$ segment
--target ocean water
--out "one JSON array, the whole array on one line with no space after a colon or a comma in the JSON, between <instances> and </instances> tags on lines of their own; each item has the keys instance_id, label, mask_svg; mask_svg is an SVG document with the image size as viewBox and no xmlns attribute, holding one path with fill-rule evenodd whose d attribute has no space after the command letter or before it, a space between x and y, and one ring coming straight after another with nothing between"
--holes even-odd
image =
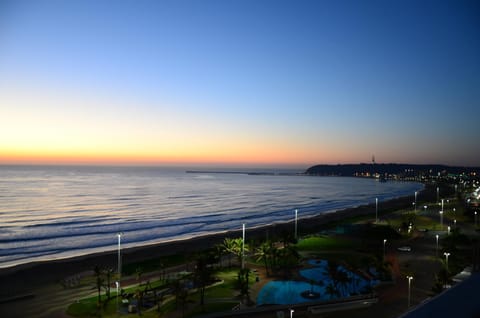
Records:
<instances>
[{"instance_id":1,"label":"ocean water","mask_svg":"<svg viewBox=\"0 0 480 318\"><path fill-rule=\"evenodd\" d=\"M123 232L122 247L128 247L187 238L205 234L238 229L245 223L247 228L268 224L293 220L295 208L300 218L374 202L377 196L380 201L412 194L423 187L420 183L400 182L381 183L371 179L340 177L316 177L278 174L272 175L259 175L212 173L185 173L189 168L141 167L7 166L0 166L0 268L34 261L56 259L103 251L117 249L117 232Z\"/></svg>"}]
</instances>

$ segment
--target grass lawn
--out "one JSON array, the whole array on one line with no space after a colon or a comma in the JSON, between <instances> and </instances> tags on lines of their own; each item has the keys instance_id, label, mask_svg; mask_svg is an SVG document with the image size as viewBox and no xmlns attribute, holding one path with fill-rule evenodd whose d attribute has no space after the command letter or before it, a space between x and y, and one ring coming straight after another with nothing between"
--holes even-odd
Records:
<instances>
[{"instance_id":1,"label":"grass lawn","mask_svg":"<svg viewBox=\"0 0 480 318\"><path fill-rule=\"evenodd\" d=\"M347 238L342 237L322 236L312 236L300 240L297 244L298 251L310 251L314 252L326 250L348 249L356 247L357 243Z\"/></svg>"}]
</instances>

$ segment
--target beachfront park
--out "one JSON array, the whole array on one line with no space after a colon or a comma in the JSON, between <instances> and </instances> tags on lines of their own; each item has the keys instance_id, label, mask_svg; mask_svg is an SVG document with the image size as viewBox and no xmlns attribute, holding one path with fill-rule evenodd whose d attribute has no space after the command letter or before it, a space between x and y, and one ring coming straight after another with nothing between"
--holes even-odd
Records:
<instances>
[{"instance_id":1,"label":"beachfront park","mask_svg":"<svg viewBox=\"0 0 480 318\"><path fill-rule=\"evenodd\" d=\"M440 294L455 284L457 274L476 266L475 248L478 237L478 222L475 209L465 204L467 196L475 190L475 182L458 188L453 182L426 183L425 190L392 203L380 202L363 207L360 214L349 213L348 217L314 225L305 220L298 223L296 217L292 222L262 229L239 228L238 232L230 233L213 244L187 250L172 250L159 256L153 255L144 259L129 259L130 254L119 246L118 253L112 254L111 261L96 264L90 269L57 281L40 284L22 298L2 300L0 308L6 315L80 317L253 317L351 317L353 310L356 317L396 317L418 306L426 299Z\"/></svg>"}]
</instances>

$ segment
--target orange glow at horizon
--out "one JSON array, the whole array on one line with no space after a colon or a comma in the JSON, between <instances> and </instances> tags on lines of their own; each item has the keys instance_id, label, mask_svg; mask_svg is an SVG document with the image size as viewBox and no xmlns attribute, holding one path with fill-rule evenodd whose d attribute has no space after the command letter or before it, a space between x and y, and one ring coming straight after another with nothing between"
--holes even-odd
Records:
<instances>
[{"instance_id":1,"label":"orange glow at horizon","mask_svg":"<svg viewBox=\"0 0 480 318\"><path fill-rule=\"evenodd\" d=\"M66 152L58 151L44 151L40 152L32 151L4 151L0 150L0 164L111 164L115 165L124 164L130 165L185 164L205 164L252 165L256 164L265 165L271 164L290 165L308 165L318 162L315 158L305 160L306 156L297 152L292 153L276 149L267 150L252 146L247 148L212 149L200 149L166 152L129 152L109 152L100 150L96 151L91 150L83 152L79 151L70 151Z\"/></svg>"},{"instance_id":2,"label":"orange glow at horizon","mask_svg":"<svg viewBox=\"0 0 480 318\"><path fill-rule=\"evenodd\" d=\"M200 108L191 109L167 102L153 106L143 104L144 111L134 102L125 100L78 96L67 92L57 95L48 94L48 90L40 91L32 89L27 97L14 90L4 92L0 98L8 108L0 109L0 117L7 118L0 126L0 164L69 164L134 165L191 164L264 165L295 165L303 167L319 163L341 163L344 159L355 160L351 153L355 146L345 147L345 143L327 137L315 138L323 135L320 130L314 133L286 130L284 125L248 117L241 118L229 113L208 112ZM309 132L310 127L303 122L303 127Z\"/></svg>"}]
</instances>

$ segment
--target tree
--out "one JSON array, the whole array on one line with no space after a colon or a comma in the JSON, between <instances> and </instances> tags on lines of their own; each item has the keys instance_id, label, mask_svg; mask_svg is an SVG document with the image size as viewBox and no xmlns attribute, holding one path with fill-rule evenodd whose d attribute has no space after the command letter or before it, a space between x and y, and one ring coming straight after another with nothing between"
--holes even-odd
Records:
<instances>
[{"instance_id":1,"label":"tree","mask_svg":"<svg viewBox=\"0 0 480 318\"><path fill-rule=\"evenodd\" d=\"M101 268L97 265L94 268L94 272L96 279L96 286L98 294L98 304L100 307L101 301L101 290L103 286L104 282L103 275Z\"/></svg>"},{"instance_id":2,"label":"tree","mask_svg":"<svg viewBox=\"0 0 480 318\"><path fill-rule=\"evenodd\" d=\"M249 278L250 272L251 272L249 268L244 268L239 270L238 275L238 286L240 290L240 294L241 298L245 297L248 303L250 301L249 294Z\"/></svg>"},{"instance_id":3,"label":"tree","mask_svg":"<svg viewBox=\"0 0 480 318\"><path fill-rule=\"evenodd\" d=\"M241 263L243 254L242 251L242 246L244 251L244 252L248 252L249 248L248 248L247 244L243 244L243 239L241 238L237 238L233 239L229 238L225 238L223 244L225 252L232 255L236 256L239 263Z\"/></svg>"},{"instance_id":4,"label":"tree","mask_svg":"<svg viewBox=\"0 0 480 318\"><path fill-rule=\"evenodd\" d=\"M226 253L223 247L223 244L216 244L214 247L214 251L216 254L218 258L219 265L222 269L223 265L223 257Z\"/></svg>"},{"instance_id":5,"label":"tree","mask_svg":"<svg viewBox=\"0 0 480 318\"><path fill-rule=\"evenodd\" d=\"M266 241L261 244L257 249L256 253L257 259L257 261L263 261L264 263L265 268L266 272L266 275L269 276L269 264L270 260L273 256L272 253L273 249L273 245L270 241Z\"/></svg>"},{"instance_id":6,"label":"tree","mask_svg":"<svg viewBox=\"0 0 480 318\"><path fill-rule=\"evenodd\" d=\"M106 278L106 282L105 286L106 294L107 299L110 299L111 282L111 278L114 272L112 268L106 268L104 271Z\"/></svg>"},{"instance_id":7,"label":"tree","mask_svg":"<svg viewBox=\"0 0 480 318\"><path fill-rule=\"evenodd\" d=\"M286 277L290 276L291 272L292 269L298 265L298 262L300 258L300 256L295 245L287 245L289 246L283 248L279 250L281 267L282 267L285 278Z\"/></svg>"},{"instance_id":8,"label":"tree","mask_svg":"<svg viewBox=\"0 0 480 318\"><path fill-rule=\"evenodd\" d=\"M211 276L212 272L208 262L208 255L202 254L197 257L197 258L194 276L195 282L200 292L200 304L202 308L202 311L204 311L204 300L206 287L211 280Z\"/></svg>"},{"instance_id":9,"label":"tree","mask_svg":"<svg viewBox=\"0 0 480 318\"><path fill-rule=\"evenodd\" d=\"M234 255L234 244L232 239L230 238L225 238L222 244L222 247L225 254L229 255L228 261L229 259L229 267L231 267L231 255Z\"/></svg>"}]
</instances>

